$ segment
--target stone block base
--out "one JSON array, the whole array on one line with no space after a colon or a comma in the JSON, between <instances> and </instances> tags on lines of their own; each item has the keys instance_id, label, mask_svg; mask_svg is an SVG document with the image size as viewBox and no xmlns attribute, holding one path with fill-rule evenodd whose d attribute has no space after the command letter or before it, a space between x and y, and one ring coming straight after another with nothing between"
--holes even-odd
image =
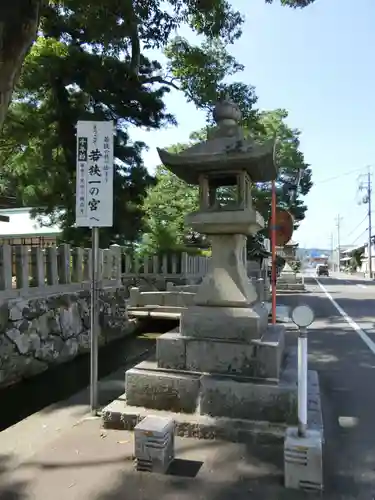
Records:
<instances>
[{"instance_id":1,"label":"stone block base","mask_svg":"<svg viewBox=\"0 0 375 500\"><path fill-rule=\"evenodd\" d=\"M285 329L283 325L270 325L260 339L252 340L248 343L243 343L236 341L229 342L221 339L212 339L184 336L177 332L169 332L157 338L157 364L159 368L194 371L206 373L227 374L235 374L260 378L279 379L285 342Z\"/></svg>"},{"instance_id":2,"label":"stone block base","mask_svg":"<svg viewBox=\"0 0 375 500\"><path fill-rule=\"evenodd\" d=\"M126 395L124 394L103 409L102 414L103 427L114 429L131 430L148 415L173 418L175 425L175 433L182 437L190 437L202 439L221 439L238 442L283 443L287 426L283 423L251 420L248 415L245 419L237 419L225 417L215 417L199 414L199 405L194 413L185 413L159 410L136 406L131 406L126 400ZM308 371L308 429L317 431L323 439L323 423L320 405L320 393L317 372Z\"/></svg>"},{"instance_id":3,"label":"stone block base","mask_svg":"<svg viewBox=\"0 0 375 500\"><path fill-rule=\"evenodd\" d=\"M194 306L187 309L181 313L180 327L181 335L192 337L234 340L248 342L252 339L261 337L262 332L264 332L268 323L268 311L262 303L256 303L249 307L216 307Z\"/></svg>"},{"instance_id":4,"label":"stone block base","mask_svg":"<svg viewBox=\"0 0 375 500\"><path fill-rule=\"evenodd\" d=\"M131 406L139 406L153 409L207 415L214 417L226 417L238 419L246 419L294 424L296 419L297 391L297 375L295 367L295 357L288 358L289 366L284 370L285 376L277 383L256 380L246 377L223 375L208 375L196 372L164 370L157 367L156 363L150 362L144 362L127 371L125 387L127 404Z\"/></svg>"}]
</instances>

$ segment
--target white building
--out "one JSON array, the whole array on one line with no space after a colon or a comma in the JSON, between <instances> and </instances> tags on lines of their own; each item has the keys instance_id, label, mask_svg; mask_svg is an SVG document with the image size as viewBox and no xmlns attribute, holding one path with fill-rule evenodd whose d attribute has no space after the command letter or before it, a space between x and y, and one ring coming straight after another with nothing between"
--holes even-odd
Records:
<instances>
[{"instance_id":1,"label":"white building","mask_svg":"<svg viewBox=\"0 0 375 500\"><path fill-rule=\"evenodd\" d=\"M0 209L0 215L9 217L9 222L0 222L0 244L20 245L20 244L32 246L47 247L56 244L56 238L60 235L61 231L58 226L46 227L42 226L35 220L30 217L31 208L11 208L9 209Z\"/></svg>"}]
</instances>

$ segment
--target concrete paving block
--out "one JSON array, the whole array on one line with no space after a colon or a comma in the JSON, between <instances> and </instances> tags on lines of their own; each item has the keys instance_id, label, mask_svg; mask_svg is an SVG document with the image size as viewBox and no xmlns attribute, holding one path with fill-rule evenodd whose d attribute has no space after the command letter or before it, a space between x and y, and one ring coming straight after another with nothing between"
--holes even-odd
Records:
<instances>
[{"instance_id":1,"label":"concrete paving block","mask_svg":"<svg viewBox=\"0 0 375 500\"><path fill-rule=\"evenodd\" d=\"M126 372L125 384L126 400L129 405L156 409L161 410L169 410L177 412L194 413L196 409L200 386L199 375L168 372L153 370L143 370L136 367Z\"/></svg>"},{"instance_id":2,"label":"concrete paving block","mask_svg":"<svg viewBox=\"0 0 375 500\"><path fill-rule=\"evenodd\" d=\"M297 415L297 389L296 384L275 384L251 382L238 378L220 377L209 375L204 375L201 379L201 387L200 412L211 416L258 420L273 422L278 422L295 423Z\"/></svg>"},{"instance_id":3,"label":"concrete paving block","mask_svg":"<svg viewBox=\"0 0 375 500\"><path fill-rule=\"evenodd\" d=\"M136 461L136 468L140 471L157 472L165 474L174 458L174 422L172 418L164 418L150 415L146 417L138 424L134 427L134 454Z\"/></svg>"},{"instance_id":4,"label":"concrete paving block","mask_svg":"<svg viewBox=\"0 0 375 500\"><path fill-rule=\"evenodd\" d=\"M287 488L314 491L323 491L323 463L322 454L323 448L322 443L321 432L314 430L308 430L305 437L298 436L298 431L296 427L287 429L284 446L285 487Z\"/></svg>"},{"instance_id":5,"label":"concrete paving block","mask_svg":"<svg viewBox=\"0 0 375 500\"><path fill-rule=\"evenodd\" d=\"M157 338L156 345L156 356L158 367L163 368L182 370L186 369L186 339L177 332L168 332Z\"/></svg>"}]
</instances>

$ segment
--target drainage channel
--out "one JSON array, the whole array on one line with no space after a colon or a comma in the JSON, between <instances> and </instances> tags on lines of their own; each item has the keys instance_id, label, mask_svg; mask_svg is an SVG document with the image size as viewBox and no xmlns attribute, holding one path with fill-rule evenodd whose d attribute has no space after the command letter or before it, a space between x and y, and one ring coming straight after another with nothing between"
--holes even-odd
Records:
<instances>
[{"instance_id":1,"label":"drainage channel","mask_svg":"<svg viewBox=\"0 0 375 500\"><path fill-rule=\"evenodd\" d=\"M90 382L90 354L86 353L69 362L64 363L51 368L47 371L8 387L0 390L1 411L0 416L0 431L9 427L50 405L66 399L88 386ZM140 324L136 335L117 340L100 348L98 363L100 379L129 363L129 358L136 363L137 358L154 349L156 336L178 327L178 321L166 320L143 320Z\"/></svg>"}]
</instances>

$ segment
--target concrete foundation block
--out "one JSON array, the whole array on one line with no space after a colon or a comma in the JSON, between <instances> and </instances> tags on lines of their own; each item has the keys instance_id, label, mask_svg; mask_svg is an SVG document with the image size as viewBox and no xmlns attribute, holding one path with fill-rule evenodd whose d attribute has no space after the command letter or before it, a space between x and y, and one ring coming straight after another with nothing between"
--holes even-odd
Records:
<instances>
[{"instance_id":1,"label":"concrete foundation block","mask_svg":"<svg viewBox=\"0 0 375 500\"><path fill-rule=\"evenodd\" d=\"M153 370L143 370L141 364L126 372L125 384L126 400L128 405L135 406L139 406L161 410L170 410L176 412L193 413L196 411L200 385L199 379L199 375L168 372Z\"/></svg>"},{"instance_id":2,"label":"concrete foundation block","mask_svg":"<svg viewBox=\"0 0 375 500\"><path fill-rule=\"evenodd\" d=\"M323 491L323 467L322 452L323 448L321 432L314 430L308 430L305 437L299 437L297 427L287 429L284 445L285 488L308 490L314 490Z\"/></svg>"},{"instance_id":3,"label":"concrete foundation block","mask_svg":"<svg viewBox=\"0 0 375 500\"><path fill-rule=\"evenodd\" d=\"M156 345L156 355L158 367L163 368L182 370L186 369L186 340L177 332L168 332L157 338Z\"/></svg>"},{"instance_id":4,"label":"concrete foundation block","mask_svg":"<svg viewBox=\"0 0 375 500\"><path fill-rule=\"evenodd\" d=\"M258 296L258 300L261 302L264 302L265 298L264 293L264 282L263 278L258 278L255 285Z\"/></svg>"},{"instance_id":5,"label":"concrete foundation block","mask_svg":"<svg viewBox=\"0 0 375 500\"><path fill-rule=\"evenodd\" d=\"M181 334L185 336L205 338L212 338L236 340L247 342L254 338L260 338L267 326L268 322L268 313L266 308L261 302L248 307L241 308L225 307L212 307L196 306L190 307L181 314L180 327Z\"/></svg>"},{"instance_id":6,"label":"concrete foundation block","mask_svg":"<svg viewBox=\"0 0 375 500\"><path fill-rule=\"evenodd\" d=\"M167 291L163 292L163 305L168 306L176 307L178 304L179 306L178 302L179 292L173 291Z\"/></svg>"},{"instance_id":7,"label":"concrete foundation block","mask_svg":"<svg viewBox=\"0 0 375 500\"><path fill-rule=\"evenodd\" d=\"M193 414L175 413L139 407L134 407L124 404L125 395L121 395L118 399L113 401L106 407L102 410L102 418L103 426L108 429L121 430L133 430L138 423L149 416L159 416L163 418L173 418L175 425L175 432L179 437L212 440L218 439L227 441L254 444L268 444L283 446L285 435L285 425L281 424L272 424L268 422L228 419L230 418L220 418L210 417L206 415Z\"/></svg>"},{"instance_id":8,"label":"concrete foundation block","mask_svg":"<svg viewBox=\"0 0 375 500\"><path fill-rule=\"evenodd\" d=\"M139 301L139 305L144 306L150 305L155 306L160 306L164 305L164 293L162 292L155 292L151 291L153 292L142 292L140 295Z\"/></svg>"},{"instance_id":9,"label":"concrete foundation block","mask_svg":"<svg viewBox=\"0 0 375 500\"><path fill-rule=\"evenodd\" d=\"M204 375L201 379L201 387L200 410L201 414L205 414L213 416L266 421L273 422L285 422L291 424L296 423L297 413L297 383L281 384L258 383L238 378L220 377L209 375Z\"/></svg>"},{"instance_id":10,"label":"concrete foundation block","mask_svg":"<svg viewBox=\"0 0 375 500\"><path fill-rule=\"evenodd\" d=\"M190 338L186 343L186 367L188 370L209 373L238 374L250 376L255 376L256 363L254 357L254 349L253 344L233 343L211 340L197 340Z\"/></svg>"},{"instance_id":11,"label":"concrete foundation block","mask_svg":"<svg viewBox=\"0 0 375 500\"><path fill-rule=\"evenodd\" d=\"M182 336L177 332L170 332L160 336L157 340L157 364L159 368L179 370L186 370L205 373L228 374L234 374L251 377L260 378L279 379L284 345L284 338L285 330L283 325L270 325L261 339L257 339L247 343L233 341L229 342L219 339L208 339Z\"/></svg>"},{"instance_id":12,"label":"concrete foundation block","mask_svg":"<svg viewBox=\"0 0 375 500\"><path fill-rule=\"evenodd\" d=\"M252 342L254 347L254 357L256 361L256 376L262 378L270 378L279 379L281 373L285 343L285 326L280 324L276 324L274 325L268 325L267 329L260 340L255 340Z\"/></svg>"},{"instance_id":13,"label":"concrete foundation block","mask_svg":"<svg viewBox=\"0 0 375 500\"><path fill-rule=\"evenodd\" d=\"M195 292L190 292L188 290L184 291L180 291L179 295L178 296L178 300L177 305L180 307L189 307L194 305L194 302Z\"/></svg>"},{"instance_id":14,"label":"concrete foundation block","mask_svg":"<svg viewBox=\"0 0 375 500\"><path fill-rule=\"evenodd\" d=\"M140 301L141 301L140 297L141 297L140 291L138 287L131 287L129 293L129 304L131 307L135 307L141 305Z\"/></svg>"}]
</instances>

